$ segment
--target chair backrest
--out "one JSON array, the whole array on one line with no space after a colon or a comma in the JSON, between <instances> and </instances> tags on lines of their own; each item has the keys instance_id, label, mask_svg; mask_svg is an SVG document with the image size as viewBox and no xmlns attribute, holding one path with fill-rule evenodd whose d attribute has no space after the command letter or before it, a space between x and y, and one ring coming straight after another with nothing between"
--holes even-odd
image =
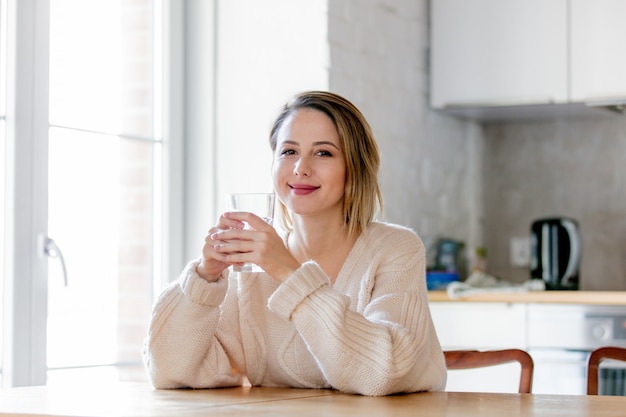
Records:
<instances>
[{"instance_id":1,"label":"chair backrest","mask_svg":"<svg viewBox=\"0 0 626 417\"><path fill-rule=\"evenodd\" d=\"M532 383L534 368L534 363L532 357L526 351L519 349L505 349L501 350L491 350L487 351L469 350L454 350L444 351L447 369L467 369L484 367L498 365L513 362L518 362L521 366L521 370L519 386L519 393L530 393L532 388Z\"/></svg>"},{"instance_id":2,"label":"chair backrest","mask_svg":"<svg viewBox=\"0 0 626 417\"><path fill-rule=\"evenodd\" d=\"M598 395L598 376L600 363L605 359L621 360L626 362L626 348L607 346L598 348L592 351L589 357L587 367L587 395Z\"/></svg>"}]
</instances>

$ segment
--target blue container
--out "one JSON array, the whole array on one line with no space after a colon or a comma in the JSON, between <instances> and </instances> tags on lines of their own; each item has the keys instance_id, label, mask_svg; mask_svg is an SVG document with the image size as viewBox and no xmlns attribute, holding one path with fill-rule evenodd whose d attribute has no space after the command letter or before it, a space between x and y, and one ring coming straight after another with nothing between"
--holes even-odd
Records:
<instances>
[{"instance_id":1,"label":"blue container","mask_svg":"<svg viewBox=\"0 0 626 417\"><path fill-rule=\"evenodd\" d=\"M459 280L459 274L456 272L430 271L426 273L426 281L428 290L445 290L448 284Z\"/></svg>"}]
</instances>

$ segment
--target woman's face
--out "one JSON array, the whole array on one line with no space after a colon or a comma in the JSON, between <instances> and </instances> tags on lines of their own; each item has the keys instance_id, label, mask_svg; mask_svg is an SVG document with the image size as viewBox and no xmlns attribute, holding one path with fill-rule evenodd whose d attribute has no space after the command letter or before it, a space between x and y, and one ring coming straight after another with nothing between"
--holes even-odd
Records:
<instances>
[{"instance_id":1,"label":"woman's face","mask_svg":"<svg viewBox=\"0 0 626 417\"><path fill-rule=\"evenodd\" d=\"M337 131L331 119L322 112L311 109L299 109L286 118L277 133L277 144L274 156L273 173L274 186L278 197L294 215L303 216L324 215L341 217L346 177L346 166Z\"/></svg>"}]
</instances>

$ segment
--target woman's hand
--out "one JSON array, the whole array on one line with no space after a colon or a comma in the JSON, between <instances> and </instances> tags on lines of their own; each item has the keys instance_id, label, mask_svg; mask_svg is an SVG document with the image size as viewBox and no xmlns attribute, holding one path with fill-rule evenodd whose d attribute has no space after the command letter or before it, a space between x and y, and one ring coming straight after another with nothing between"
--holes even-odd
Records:
<instances>
[{"instance_id":1,"label":"woman's hand","mask_svg":"<svg viewBox=\"0 0 626 417\"><path fill-rule=\"evenodd\" d=\"M300 267L300 263L294 258L285 246L283 241L274 228L259 217L252 213L246 212L227 212L220 217L220 226L217 230L213 229L207 238L207 242L211 242L211 248L207 251L207 244L204 251L215 261L215 265L222 265L240 264L248 262L258 265L276 280L282 281ZM247 222L250 228L243 228ZM219 270L220 274L224 267Z\"/></svg>"},{"instance_id":2,"label":"woman's hand","mask_svg":"<svg viewBox=\"0 0 626 417\"><path fill-rule=\"evenodd\" d=\"M229 242L220 239L219 232L231 229L243 229L244 223L240 221L229 219L224 213L220 218L217 226L213 227L208 231L202 251L202 259L199 265L197 266L196 271L200 277L210 282L217 281L221 275L222 271L232 264L225 260L225 253L218 253L216 248Z\"/></svg>"}]
</instances>

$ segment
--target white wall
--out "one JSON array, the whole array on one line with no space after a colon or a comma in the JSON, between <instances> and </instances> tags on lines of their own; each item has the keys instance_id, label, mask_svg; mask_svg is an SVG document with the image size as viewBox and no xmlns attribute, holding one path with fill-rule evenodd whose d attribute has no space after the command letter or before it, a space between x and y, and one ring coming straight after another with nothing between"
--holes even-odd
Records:
<instances>
[{"instance_id":1,"label":"white wall","mask_svg":"<svg viewBox=\"0 0 626 417\"><path fill-rule=\"evenodd\" d=\"M217 220L224 208L226 192L270 191L272 187L270 171L272 158L268 138L269 129L282 104L293 94L304 89L328 89L327 4L325 0L291 1L287 0L187 0L186 74L187 160L185 183L186 187L185 258L190 259L199 255L206 232Z\"/></svg>"},{"instance_id":2,"label":"white wall","mask_svg":"<svg viewBox=\"0 0 626 417\"><path fill-rule=\"evenodd\" d=\"M221 207L224 193L236 191L251 192L272 190L271 174L272 155L269 145L268 134L271 124L283 103L293 94L302 90L328 88L328 58L326 6L326 0L295 1L291 0L220 0L218 9L216 111L217 170L218 174L217 195Z\"/></svg>"}]
</instances>

